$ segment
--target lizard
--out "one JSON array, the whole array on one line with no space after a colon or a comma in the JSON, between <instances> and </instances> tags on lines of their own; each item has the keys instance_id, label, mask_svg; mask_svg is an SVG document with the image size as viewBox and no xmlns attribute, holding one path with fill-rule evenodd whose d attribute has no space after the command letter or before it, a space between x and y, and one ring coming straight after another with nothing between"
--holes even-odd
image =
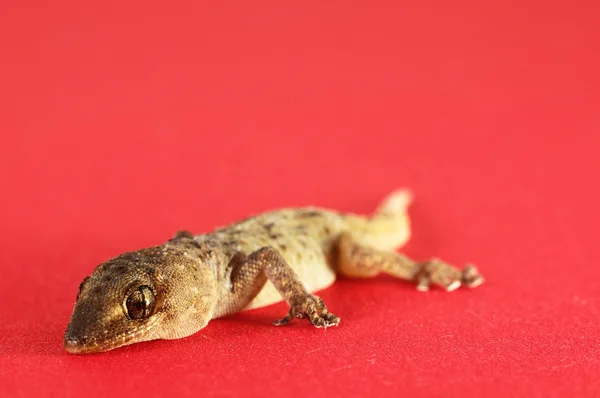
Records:
<instances>
[{"instance_id":1,"label":"lizard","mask_svg":"<svg viewBox=\"0 0 600 398\"><path fill-rule=\"evenodd\" d=\"M313 207L281 209L260 214L204 234L194 235L187 231L180 231L162 245L125 253L100 264L80 284L71 317L64 336L64 347L69 353L80 354L103 352L127 345L157 339L176 339L190 336L205 327L211 320L245 310L267 306L285 300L289 305L288 314L272 323L278 326L287 325L293 318L307 318L317 329L339 325L340 318L329 311L323 300L312 293L329 287L340 276L354 278L371 278L381 273L412 282L419 291L427 291L432 284L451 291L461 286L476 287L485 281L474 265L468 265L461 269L435 258L424 261L416 261L396 251L410 238L411 230L408 208L412 200L412 192L401 188L386 196L371 217Z\"/></svg>"}]
</instances>

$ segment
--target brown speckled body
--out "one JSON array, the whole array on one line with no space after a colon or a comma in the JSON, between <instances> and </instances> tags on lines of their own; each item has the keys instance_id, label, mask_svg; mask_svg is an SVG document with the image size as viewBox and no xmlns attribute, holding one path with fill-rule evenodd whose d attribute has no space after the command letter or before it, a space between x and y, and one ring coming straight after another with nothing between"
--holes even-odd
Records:
<instances>
[{"instance_id":1,"label":"brown speckled body","mask_svg":"<svg viewBox=\"0 0 600 398\"><path fill-rule=\"evenodd\" d=\"M331 285L339 273L349 277L369 278L383 272L400 278L415 281L419 290L427 290L432 283L452 291L462 284L474 288L484 280L473 266L460 270L436 259L417 262L395 252L410 236L407 208L411 199L409 191L399 190L387 197L371 217L346 214L314 207L282 210L265 213L201 235L181 231L163 245L123 254L100 265L81 283L72 316L65 334L64 345L69 352L80 354L105 351L129 344L156 339L174 339L191 335L206 326L211 319L243 310L260 307L284 300L291 306L288 314L274 325L285 325L294 318L307 318L316 327L336 326L341 319L329 312L323 301L312 293Z\"/></svg>"},{"instance_id":2,"label":"brown speckled body","mask_svg":"<svg viewBox=\"0 0 600 398\"><path fill-rule=\"evenodd\" d=\"M223 265L238 252L248 255L264 247L271 247L277 250L294 271L307 290L313 292L327 287L335 281L334 253L336 240L347 228L344 217L334 212L315 208L306 208L275 211L250 218L225 228L220 228L209 234L196 236L194 239L198 242L214 248L221 253ZM262 307L282 300L281 296L272 283L269 280L253 300L244 304L243 308L227 309L220 306L216 315L219 316L245 309ZM226 288L227 284L223 282L222 287ZM227 279L227 270L223 276Z\"/></svg>"}]
</instances>

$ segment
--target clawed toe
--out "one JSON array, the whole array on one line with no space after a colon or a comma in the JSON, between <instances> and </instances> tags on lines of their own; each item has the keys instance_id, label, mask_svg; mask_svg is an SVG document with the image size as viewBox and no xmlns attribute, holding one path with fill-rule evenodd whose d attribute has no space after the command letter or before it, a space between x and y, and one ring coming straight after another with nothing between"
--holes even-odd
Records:
<instances>
[{"instance_id":1,"label":"clawed toe","mask_svg":"<svg viewBox=\"0 0 600 398\"><path fill-rule=\"evenodd\" d=\"M471 288L474 288L480 285L484 282L484 278L478 271L476 267L472 265L469 265L463 269L462 274L462 280L463 284Z\"/></svg>"},{"instance_id":2,"label":"clawed toe","mask_svg":"<svg viewBox=\"0 0 600 398\"><path fill-rule=\"evenodd\" d=\"M306 296L292 304L288 313L285 318L272 322L276 326L281 326L286 325L294 318L308 318L313 325L318 328L326 328L332 326L336 326L340 323L340 318L333 314L329 313L322 299L313 295L307 294Z\"/></svg>"},{"instance_id":3,"label":"clawed toe","mask_svg":"<svg viewBox=\"0 0 600 398\"><path fill-rule=\"evenodd\" d=\"M448 293L457 289L461 286L461 282L458 280L453 280L453 281L448 284L447 284L445 288Z\"/></svg>"},{"instance_id":4,"label":"clawed toe","mask_svg":"<svg viewBox=\"0 0 600 398\"><path fill-rule=\"evenodd\" d=\"M290 320L291 322L292 317L289 314L284 317L284 318L277 320L276 320L271 323L275 326L283 326L289 324Z\"/></svg>"},{"instance_id":5,"label":"clawed toe","mask_svg":"<svg viewBox=\"0 0 600 398\"><path fill-rule=\"evenodd\" d=\"M312 321L311 322L315 327L320 328L325 328L338 325L340 321L339 317L329 313L327 313L310 320Z\"/></svg>"},{"instance_id":6,"label":"clawed toe","mask_svg":"<svg viewBox=\"0 0 600 398\"><path fill-rule=\"evenodd\" d=\"M431 284L439 286L450 292L456 290L462 285L473 288L482 284L484 279L479 273L476 267L469 265L462 270L460 270L448 264L437 259L433 259L422 264L420 271L416 278L417 285L416 288L420 291L428 291Z\"/></svg>"}]
</instances>

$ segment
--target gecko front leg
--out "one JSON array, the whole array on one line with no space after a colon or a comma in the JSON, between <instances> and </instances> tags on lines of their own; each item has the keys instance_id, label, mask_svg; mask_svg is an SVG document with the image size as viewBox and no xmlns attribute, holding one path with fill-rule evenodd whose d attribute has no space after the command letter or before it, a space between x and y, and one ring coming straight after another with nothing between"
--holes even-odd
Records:
<instances>
[{"instance_id":1,"label":"gecko front leg","mask_svg":"<svg viewBox=\"0 0 600 398\"><path fill-rule=\"evenodd\" d=\"M325 328L338 325L340 318L329 312L322 299L309 293L305 288L293 270L277 250L271 247L264 247L245 257L241 252L232 257L230 264L231 270L231 289L219 305L226 307L225 313L231 313L241 309L254 298L263 287L267 280L271 281L283 298L290 306L288 314L283 318L272 323L277 326L286 325L294 318L307 318L316 327L321 327Z\"/></svg>"}]
</instances>

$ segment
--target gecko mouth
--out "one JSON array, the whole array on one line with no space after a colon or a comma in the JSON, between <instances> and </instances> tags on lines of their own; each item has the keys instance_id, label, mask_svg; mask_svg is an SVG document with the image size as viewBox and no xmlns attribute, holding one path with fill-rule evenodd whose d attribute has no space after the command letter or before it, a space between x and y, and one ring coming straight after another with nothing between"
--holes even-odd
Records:
<instances>
[{"instance_id":1,"label":"gecko mouth","mask_svg":"<svg viewBox=\"0 0 600 398\"><path fill-rule=\"evenodd\" d=\"M89 340L85 338L81 338L81 339L65 337L64 342L64 347L66 351L72 354L81 354L98 353L108 351L120 347L129 343L132 339L121 340L117 344L113 341L107 341Z\"/></svg>"},{"instance_id":2,"label":"gecko mouth","mask_svg":"<svg viewBox=\"0 0 600 398\"><path fill-rule=\"evenodd\" d=\"M111 349L116 347L107 346L103 344L99 343L95 341L88 343L87 339L83 339L71 338L65 337L64 342L64 347L67 352L74 354L81 354L107 351Z\"/></svg>"},{"instance_id":3,"label":"gecko mouth","mask_svg":"<svg viewBox=\"0 0 600 398\"><path fill-rule=\"evenodd\" d=\"M64 341L64 347L66 351L72 354L82 354L99 353L109 351L132 343L133 342L138 342L156 339L156 337L151 336L141 333L137 334L132 334L121 337L120 336L110 340L99 340L92 338L76 338L65 336Z\"/></svg>"},{"instance_id":4,"label":"gecko mouth","mask_svg":"<svg viewBox=\"0 0 600 398\"><path fill-rule=\"evenodd\" d=\"M124 333L119 333L115 335L107 334L101 336L93 335L88 335L87 333L77 332L71 323L67 328L64 338L63 344L66 351L73 354L84 354L105 352L111 350L136 342L151 340L158 338L151 330L158 319L154 318L151 322L137 327Z\"/></svg>"}]
</instances>

